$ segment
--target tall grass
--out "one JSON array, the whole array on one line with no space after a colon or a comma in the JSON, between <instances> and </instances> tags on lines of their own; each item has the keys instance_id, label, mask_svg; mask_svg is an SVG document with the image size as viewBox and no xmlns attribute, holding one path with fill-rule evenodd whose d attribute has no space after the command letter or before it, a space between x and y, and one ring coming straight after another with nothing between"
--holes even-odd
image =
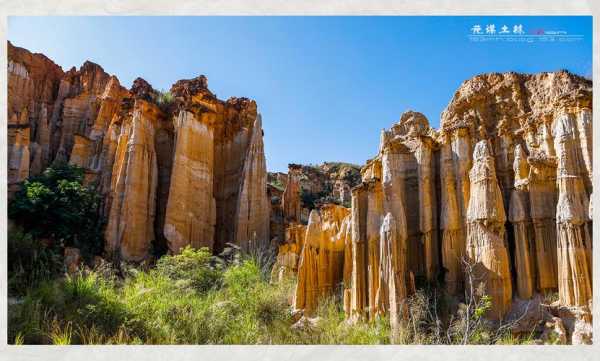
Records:
<instances>
[{"instance_id":1,"label":"tall grass","mask_svg":"<svg viewBox=\"0 0 600 361\"><path fill-rule=\"evenodd\" d=\"M205 250L186 249L179 255L162 257L153 269L132 271L111 269L108 265L62 278L44 281L29 291L22 301L9 306L9 342L16 344L384 344L390 343L390 325L386 316L367 322L349 323L346 319L338 296L333 295L321 302L315 316L300 327L293 326L297 320L292 313L289 303L293 295L296 280L290 279L277 284L270 284L264 256L256 253L218 262ZM426 294L418 293L409 300L409 317L402 327L403 343L454 343L435 332L438 323L432 302ZM498 343L519 343L519 339L505 337Z\"/></svg>"}]
</instances>

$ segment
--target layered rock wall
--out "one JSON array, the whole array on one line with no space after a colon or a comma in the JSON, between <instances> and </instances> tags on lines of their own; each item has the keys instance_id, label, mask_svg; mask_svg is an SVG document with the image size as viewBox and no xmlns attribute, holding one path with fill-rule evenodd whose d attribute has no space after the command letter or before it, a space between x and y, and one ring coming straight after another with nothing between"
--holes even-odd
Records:
<instances>
[{"instance_id":1,"label":"layered rock wall","mask_svg":"<svg viewBox=\"0 0 600 361\"><path fill-rule=\"evenodd\" d=\"M592 173L592 82L565 71L538 74L494 73L476 76L461 85L442 114L439 130L432 129L424 115L409 110L389 129L382 132L378 153L359 170L345 163L325 163L320 166L291 165L287 178L278 181L282 189L268 188L261 119L255 102L244 97L221 101L209 90L205 76L176 82L168 94L162 94L138 77L128 91L98 65L87 61L78 69L64 70L42 55L8 44L8 186L10 198L28 176L36 175L54 162L63 161L85 168L85 183L94 185L104 199L100 217L106 218L105 245L107 253L123 260L142 261L154 253L177 252L184 246L208 247L217 252L229 241L247 249L269 243L272 230L280 248L274 280L298 272L295 307L313 313L321 300L340 289L347 315L354 319L390 314L393 325L399 323L405 298L419 285L442 281L448 293L460 298L474 283L465 270L467 266L484 275L478 280L493 301L489 316L500 319L510 310L512 298L531 299L537 294L558 291L561 305L590 308L592 295L592 226L591 215ZM305 230L298 224L309 221Z\"/></svg>"},{"instance_id":2,"label":"layered rock wall","mask_svg":"<svg viewBox=\"0 0 600 361\"><path fill-rule=\"evenodd\" d=\"M396 326L404 310L404 301L417 284L443 282L448 293L461 299L465 290L477 300L484 294L491 298L488 318L502 319L510 312L513 298L529 300L540 294L558 291L561 305L582 307L588 318L591 298L592 241L590 205L592 169L590 141L591 127L591 82L566 71L529 75L512 73L480 75L464 82L442 115L440 130L431 129L423 114L410 111L402 115L400 121L382 132L378 155L366 162L361 171L362 183L353 188L350 215L350 242L345 248L344 273L351 275L344 291L344 308L351 319L370 318L389 313Z\"/></svg>"},{"instance_id":3,"label":"layered rock wall","mask_svg":"<svg viewBox=\"0 0 600 361\"><path fill-rule=\"evenodd\" d=\"M66 72L43 55L33 53L8 43L8 140L9 197L28 176L37 174L54 162L67 162L84 168L87 183L94 185L103 198L102 217L106 219L105 248L109 255L129 261L141 261L156 253L177 252L184 246L201 247L206 246L218 252L227 241L247 247L251 244L268 243L270 208L266 182L267 174L262 138L262 125L255 101L245 98L232 98L226 101L219 100L208 89L205 76L176 82L167 95L156 91L144 80L138 77L129 90L122 87L117 78L108 74L97 64L86 62L78 69L73 68Z\"/></svg>"}]
</instances>

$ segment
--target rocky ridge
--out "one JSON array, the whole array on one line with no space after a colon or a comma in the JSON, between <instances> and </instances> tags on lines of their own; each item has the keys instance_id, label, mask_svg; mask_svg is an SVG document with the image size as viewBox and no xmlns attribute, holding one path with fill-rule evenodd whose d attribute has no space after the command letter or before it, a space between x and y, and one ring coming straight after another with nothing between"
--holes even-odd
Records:
<instances>
[{"instance_id":1,"label":"rocky ridge","mask_svg":"<svg viewBox=\"0 0 600 361\"><path fill-rule=\"evenodd\" d=\"M592 246L590 205L592 170L592 82L565 71L530 75L511 73L479 75L464 82L442 114L440 130L432 129L422 113L406 111L397 123L382 132L379 150L361 169L362 182L352 189L352 208L339 220L325 224L321 219L331 219L331 204L311 211L304 237L288 232L279 256L297 260L298 283L295 306L309 316L323 294L331 294L328 279L341 285L346 313L349 320L369 319L389 313L393 332L401 319L407 296L415 289L415 282L443 283L447 293L461 299L465 292L477 298L474 290L482 289L492 300L486 315L491 320L512 318L524 301L539 302L539 296L558 291L559 301L549 306L554 316L539 316L553 326L566 319L568 338L574 342L591 339L591 252ZM284 195L297 193L298 183L291 168ZM319 261L323 250L342 252L329 262ZM295 216L298 207L293 199L283 211Z\"/></svg>"},{"instance_id":2,"label":"rocky ridge","mask_svg":"<svg viewBox=\"0 0 600 361\"><path fill-rule=\"evenodd\" d=\"M206 76L177 81L172 87L167 98L141 78L136 79L129 91L121 86L117 78L108 74L98 65L88 61L78 69L73 68L66 72L42 54L33 54L8 42L8 169L9 197L28 176L38 174L55 161L64 161L83 167L86 173L86 182L96 184L104 200L102 217L106 217L105 248L108 256L129 261L144 261L156 251L177 253L183 246L206 247L218 251L229 241L246 248L252 243L269 242L269 202L266 189L267 177L261 118L255 102L246 98L231 98L223 102L209 91Z\"/></svg>"},{"instance_id":3,"label":"rocky ridge","mask_svg":"<svg viewBox=\"0 0 600 361\"><path fill-rule=\"evenodd\" d=\"M473 290L481 287L492 300L486 317L495 321L511 317L525 301L540 302L541 295L558 292L558 302L539 306L548 310L541 320L564 333L565 341L591 343L592 275L592 82L565 71L530 75L511 73L479 75L462 83L442 115L440 129L433 129L423 114L408 110L392 128L382 131L377 154L359 170L330 163L317 167L290 164L288 173L267 175L261 118L255 102L246 98L219 99L209 90L206 76L175 82L167 98L139 77L128 90L98 65L90 62L66 72L42 54L34 54L8 43L8 179L9 197L28 176L38 174L55 161L65 161L85 168L86 182L95 184L103 199L102 217L106 217L105 253L112 258L141 262L158 250L178 253L183 246L208 247L217 252L232 241L244 248L274 239L280 250L272 273L274 282L294 274L298 278L293 305L309 317L323 298L340 291L346 315L351 321L389 315L393 338L404 315L406 299L420 283L441 283L448 294L459 299L465 294L480 297Z\"/></svg>"}]
</instances>

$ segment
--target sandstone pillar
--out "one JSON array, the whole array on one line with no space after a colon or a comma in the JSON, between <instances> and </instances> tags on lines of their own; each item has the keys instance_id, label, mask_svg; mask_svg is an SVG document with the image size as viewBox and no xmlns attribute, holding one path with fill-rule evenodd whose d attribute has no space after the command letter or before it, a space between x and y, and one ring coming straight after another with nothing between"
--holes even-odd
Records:
<instances>
[{"instance_id":1,"label":"sandstone pillar","mask_svg":"<svg viewBox=\"0 0 600 361\"><path fill-rule=\"evenodd\" d=\"M380 232L381 245L380 280L380 285L377 295L379 300L380 308L386 312L389 311L390 322L392 334L391 339L392 343L397 343L399 336L399 327L405 311L405 301L407 296L406 281L406 230L401 230L399 233L396 227L396 223L391 213L387 213L383 220ZM402 238L397 238L400 232Z\"/></svg>"},{"instance_id":2,"label":"sandstone pillar","mask_svg":"<svg viewBox=\"0 0 600 361\"><path fill-rule=\"evenodd\" d=\"M592 122L592 114L591 110L587 108L583 108L576 116L577 124L577 129L579 140L584 169L581 170L585 172L584 179L584 183L588 196L592 191L592 169L593 161L592 163L593 149Z\"/></svg>"},{"instance_id":3,"label":"sandstone pillar","mask_svg":"<svg viewBox=\"0 0 600 361\"><path fill-rule=\"evenodd\" d=\"M165 217L164 235L167 240L170 252L179 253L181 249L188 245L194 248L207 247L212 250L214 239L216 216L215 201L213 195L213 176L214 138L212 124L214 113L209 112L196 114L184 110L179 112L175 122L176 136L174 157L171 176L171 181Z\"/></svg>"},{"instance_id":4,"label":"sandstone pillar","mask_svg":"<svg viewBox=\"0 0 600 361\"><path fill-rule=\"evenodd\" d=\"M468 128L464 127L458 127L451 132L451 144L454 167L454 172L456 176L456 186L458 193L458 202L461 218L465 224L466 222L467 207L470 199L470 192L469 171L472 165L472 157L473 151L471 145L471 139Z\"/></svg>"},{"instance_id":5,"label":"sandstone pillar","mask_svg":"<svg viewBox=\"0 0 600 361\"><path fill-rule=\"evenodd\" d=\"M382 180L383 202L383 208L385 213L391 213L391 217L395 220L396 225L394 228L397 233L396 238L406 245L407 230L405 194L405 185L404 174L402 174L402 165L403 159L408 151L406 147L398 142L390 142L383 147L382 156Z\"/></svg>"},{"instance_id":6,"label":"sandstone pillar","mask_svg":"<svg viewBox=\"0 0 600 361\"><path fill-rule=\"evenodd\" d=\"M494 161L487 140L482 140L476 144L473 155L473 167L469 173L470 187L470 198L467 211L467 249L469 260L473 267L473 278L476 283L473 287L478 288L480 283L484 283L485 294L489 295L492 300L492 306L488 314L492 319L501 319L510 309L512 293L511 279L509 266L510 262L506 242L504 224L506 220L502 195L496 177Z\"/></svg>"},{"instance_id":7,"label":"sandstone pillar","mask_svg":"<svg viewBox=\"0 0 600 361\"><path fill-rule=\"evenodd\" d=\"M345 236L348 231L344 227L345 222L349 222L349 212L346 208L331 204L326 204L319 210L312 210L309 217L309 223L306 229L306 234L298 268L298 284L296 289L295 304L295 309L304 309L305 314L309 315L315 312L319 302L334 292L337 286L343 282Z\"/></svg>"},{"instance_id":8,"label":"sandstone pillar","mask_svg":"<svg viewBox=\"0 0 600 361\"><path fill-rule=\"evenodd\" d=\"M444 143L441 149L440 171L441 187L441 217L442 239L442 259L445 270L445 282L447 292L452 295L457 295L462 291L463 277L463 260L465 253L465 236L458 200L458 196L456 186L456 177L454 171L452 156L452 150L450 144Z\"/></svg>"},{"instance_id":9,"label":"sandstone pillar","mask_svg":"<svg viewBox=\"0 0 600 361\"><path fill-rule=\"evenodd\" d=\"M434 282L437 275L438 263L438 247L436 223L436 218L434 208L436 201L435 188L434 183L435 175L433 161L432 138L425 136L420 136L419 143L415 156L418 164L418 182L419 204L419 228L421 235L421 241L423 249L425 276L429 282Z\"/></svg>"},{"instance_id":10,"label":"sandstone pillar","mask_svg":"<svg viewBox=\"0 0 600 361\"><path fill-rule=\"evenodd\" d=\"M321 223L321 218L317 210L312 210L310 214L306 231L305 242L301 252L298 270L298 281L295 293L294 305L295 309L303 309L305 314L310 315L316 311L318 304L319 289L318 260L318 248L322 238Z\"/></svg>"},{"instance_id":11,"label":"sandstone pillar","mask_svg":"<svg viewBox=\"0 0 600 361\"><path fill-rule=\"evenodd\" d=\"M512 224L514 232L515 244L515 250L514 255L515 259L517 295L523 299L529 299L533 296L536 287L535 282L536 278L535 259L535 247L534 234L529 214L529 202L527 188L529 169L525 155L520 145L517 145L515 149L514 168L515 177L514 188L511 193L509 209L509 220Z\"/></svg>"},{"instance_id":12,"label":"sandstone pillar","mask_svg":"<svg viewBox=\"0 0 600 361\"><path fill-rule=\"evenodd\" d=\"M235 236L236 243L244 249L250 248L249 241L256 245L261 244L266 245L270 242L269 233L270 202L267 196L267 177L266 162L264 154L262 120L259 113L254 122L250 141L243 165L242 178L236 209Z\"/></svg>"},{"instance_id":13,"label":"sandstone pillar","mask_svg":"<svg viewBox=\"0 0 600 361\"><path fill-rule=\"evenodd\" d=\"M556 222L555 217L556 211L556 163L554 159L546 156L542 153L532 154L528 159L530 169L528 182L530 209L530 215L533 223L535 242L535 256L537 272L537 289L542 292L552 290L557 288L557 263Z\"/></svg>"},{"instance_id":14,"label":"sandstone pillar","mask_svg":"<svg viewBox=\"0 0 600 361\"><path fill-rule=\"evenodd\" d=\"M352 189L351 226L352 248L352 281L351 304L351 317L354 319L365 317L368 304L367 259L367 237L366 233L367 225L367 187L364 183Z\"/></svg>"},{"instance_id":15,"label":"sandstone pillar","mask_svg":"<svg viewBox=\"0 0 600 361\"><path fill-rule=\"evenodd\" d=\"M344 310L346 317L350 317L352 312L352 286L353 264L353 254L352 231L352 216L350 213L344 221L343 227L342 229L344 241L344 251L343 255L344 259L343 270L343 296Z\"/></svg>"},{"instance_id":16,"label":"sandstone pillar","mask_svg":"<svg viewBox=\"0 0 600 361\"><path fill-rule=\"evenodd\" d=\"M111 189L111 203L105 235L106 249L109 254L118 256L122 259L130 261L142 261L148 256L154 236L155 201L157 182L157 163L154 145L154 137L158 115L158 109L153 105L141 100L136 100L131 119L125 119L120 131L112 174Z\"/></svg>"},{"instance_id":17,"label":"sandstone pillar","mask_svg":"<svg viewBox=\"0 0 600 361\"><path fill-rule=\"evenodd\" d=\"M369 318L371 318L378 314L383 313L376 301L376 295L380 285L380 280L379 273L380 267L379 263L380 257L379 253L380 249L380 229L383 213L383 196L381 184L378 179L372 179L368 181L367 210L367 222L366 226L367 248L368 259L367 263L368 289Z\"/></svg>"},{"instance_id":18,"label":"sandstone pillar","mask_svg":"<svg viewBox=\"0 0 600 361\"><path fill-rule=\"evenodd\" d=\"M285 221L290 222L301 222L301 206L300 191L301 193L300 183L301 165L289 164L288 169L288 179L282 199L282 203Z\"/></svg>"},{"instance_id":19,"label":"sandstone pillar","mask_svg":"<svg viewBox=\"0 0 600 361\"><path fill-rule=\"evenodd\" d=\"M579 145L576 140L572 119L564 114L557 117L555 128L555 148L557 153L558 163L557 175L559 196L556 212L558 243L558 279L559 299L562 305L579 306L586 306L592 297L591 276L591 240L586 223L588 219L588 210L589 204L578 162L577 154Z\"/></svg>"}]
</instances>

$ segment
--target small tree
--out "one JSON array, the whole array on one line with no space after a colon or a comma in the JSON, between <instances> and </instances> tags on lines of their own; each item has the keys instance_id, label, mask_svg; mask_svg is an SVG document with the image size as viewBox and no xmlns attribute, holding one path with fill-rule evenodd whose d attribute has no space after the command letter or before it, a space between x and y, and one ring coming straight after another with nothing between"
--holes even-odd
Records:
<instances>
[{"instance_id":1,"label":"small tree","mask_svg":"<svg viewBox=\"0 0 600 361\"><path fill-rule=\"evenodd\" d=\"M48 239L54 246L71 246L79 248L87 254L95 254L101 250L102 240L101 232L102 224L99 217L100 196L92 186L83 186L84 173L82 168L64 163L57 163L46 169L41 175L31 177L24 182L22 188L9 205L9 217L13 219L23 227L24 231L30 234L36 239Z\"/></svg>"}]
</instances>

